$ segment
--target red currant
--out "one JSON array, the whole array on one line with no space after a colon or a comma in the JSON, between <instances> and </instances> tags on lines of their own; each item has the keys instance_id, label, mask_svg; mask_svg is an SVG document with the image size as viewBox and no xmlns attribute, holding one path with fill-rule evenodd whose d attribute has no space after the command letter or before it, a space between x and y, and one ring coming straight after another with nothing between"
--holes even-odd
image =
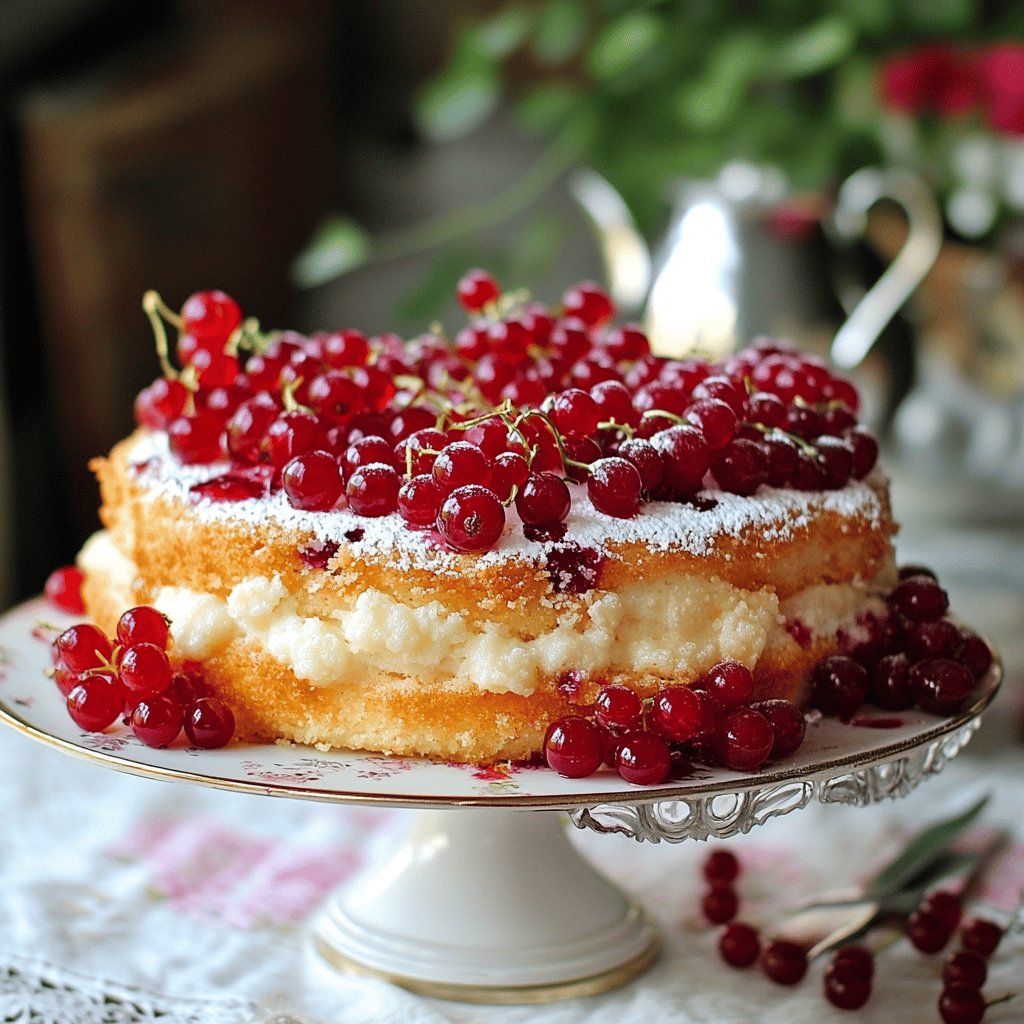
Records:
<instances>
[{"instance_id":1,"label":"red currant","mask_svg":"<svg viewBox=\"0 0 1024 1024\"><path fill-rule=\"evenodd\" d=\"M69 715L78 726L87 732L101 732L112 724L122 713L123 701L121 690L111 673L94 673L84 677L67 693L67 707Z\"/></svg>"},{"instance_id":2,"label":"red currant","mask_svg":"<svg viewBox=\"0 0 1024 1024\"><path fill-rule=\"evenodd\" d=\"M568 716L557 720L550 725L546 733L543 746L546 764L559 774L568 778L582 778L596 773L603 760L603 747L601 731L595 724L584 718Z\"/></svg>"},{"instance_id":3,"label":"red currant","mask_svg":"<svg viewBox=\"0 0 1024 1024\"><path fill-rule=\"evenodd\" d=\"M793 941L782 939L775 939L766 946L761 956L761 965L768 977L780 985L795 985L804 977L807 967L806 953L803 947Z\"/></svg>"},{"instance_id":4,"label":"red currant","mask_svg":"<svg viewBox=\"0 0 1024 1024\"><path fill-rule=\"evenodd\" d=\"M595 704L594 716L599 724L607 728L625 731L637 728L640 724L643 710L642 702L635 692L623 685L610 685L602 688L598 694Z\"/></svg>"},{"instance_id":5,"label":"red currant","mask_svg":"<svg viewBox=\"0 0 1024 1024\"><path fill-rule=\"evenodd\" d=\"M530 475L529 465L524 457L516 452L501 452L494 459L490 467L490 487L503 503L510 501L514 490L519 491Z\"/></svg>"},{"instance_id":6,"label":"red currant","mask_svg":"<svg viewBox=\"0 0 1024 1024\"><path fill-rule=\"evenodd\" d=\"M183 414L188 400L189 390L176 378L160 378L139 392L135 400L134 409L134 418L139 425L158 430L165 430L168 424Z\"/></svg>"},{"instance_id":7,"label":"red currant","mask_svg":"<svg viewBox=\"0 0 1024 1024\"><path fill-rule=\"evenodd\" d=\"M961 928L960 933L961 943L964 948L985 957L990 956L998 946L1004 933L1002 928L988 919L976 917L966 922Z\"/></svg>"},{"instance_id":8,"label":"red currant","mask_svg":"<svg viewBox=\"0 0 1024 1024\"><path fill-rule=\"evenodd\" d=\"M116 628L117 641L123 645L142 643L152 644L162 650L166 649L169 639L169 621L161 612L150 606L139 606L122 613Z\"/></svg>"},{"instance_id":9,"label":"red currant","mask_svg":"<svg viewBox=\"0 0 1024 1024\"><path fill-rule=\"evenodd\" d=\"M365 517L381 517L396 511L401 479L392 466L381 463L372 463L366 466L360 466L351 475L345 487L345 492L350 509L358 515Z\"/></svg>"},{"instance_id":10,"label":"red currant","mask_svg":"<svg viewBox=\"0 0 1024 1024\"><path fill-rule=\"evenodd\" d=\"M292 507L307 511L324 511L333 507L338 501L345 486L338 461L332 454L320 449L297 456L289 461L282 470L281 481L288 502ZM394 470L388 465L389 470L394 474Z\"/></svg>"},{"instance_id":11,"label":"red currant","mask_svg":"<svg viewBox=\"0 0 1024 1024\"><path fill-rule=\"evenodd\" d=\"M741 771L755 771L769 758L774 742L774 737L770 723L765 716L750 708L741 707L733 710L724 717L715 734L715 749L722 763L732 770Z\"/></svg>"},{"instance_id":12,"label":"red currant","mask_svg":"<svg viewBox=\"0 0 1024 1024\"><path fill-rule=\"evenodd\" d=\"M217 461L223 456L222 442L223 424L221 418L212 411L202 410L191 416L180 416L169 423L167 429L170 451L184 464L205 464Z\"/></svg>"},{"instance_id":13,"label":"red currant","mask_svg":"<svg viewBox=\"0 0 1024 1024\"><path fill-rule=\"evenodd\" d=\"M563 478L548 472L531 472L516 496L515 503L516 509L524 524L540 526L563 522L570 510L571 502L568 487Z\"/></svg>"},{"instance_id":14,"label":"red currant","mask_svg":"<svg viewBox=\"0 0 1024 1024\"><path fill-rule=\"evenodd\" d=\"M927 895L922 903L921 908L934 914L942 920L952 933L960 923L963 909L960 898L953 893L945 890L937 890Z\"/></svg>"},{"instance_id":15,"label":"red currant","mask_svg":"<svg viewBox=\"0 0 1024 1024\"><path fill-rule=\"evenodd\" d=\"M751 698L754 687L754 680L751 671L743 664L733 661L723 661L712 667L702 678L702 688L712 696L723 709L730 710L747 703Z\"/></svg>"},{"instance_id":16,"label":"red currant","mask_svg":"<svg viewBox=\"0 0 1024 1024\"><path fill-rule=\"evenodd\" d=\"M398 494L397 504L399 513L406 522L412 525L421 527L432 526L435 522L443 497L432 474L419 474L403 482Z\"/></svg>"},{"instance_id":17,"label":"red currant","mask_svg":"<svg viewBox=\"0 0 1024 1024\"><path fill-rule=\"evenodd\" d=\"M951 955L945 963L942 974L943 983L947 986L960 985L980 990L987 979L988 970L985 958L975 952L968 950L961 950Z\"/></svg>"},{"instance_id":18,"label":"red currant","mask_svg":"<svg viewBox=\"0 0 1024 1024\"><path fill-rule=\"evenodd\" d=\"M565 315L577 318L589 327L601 326L613 317L615 308L608 294L597 285L590 282L583 282L569 289L563 296L562 301Z\"/></svg>"},{"instance_id":19,"label":"red currant","mask_svg":"<svg viewBox=\"0 0 1024 1024\"><path fill-rule=\"evenodd\" d=\"M487 304L495 301L500 295L500 288L496 280L485 271L478 269L467 272L459 281L456 290L458 301L467 312L474 313L481 311Z\"/></svg>"},{"instance_id":20,"label":"red currant","mask_svg":"<svg viewBox=\"0 0 1024 1024\"><path fill-rule=\"evenodd\" d=\"M739 861L733 853L727 850L716 850L707 856L702 867L702 875L708 882L731 883L739 876L741 870Z\"/></svg>"},{"instance_id":21,"label":"red currant","mask_svg":"<svg viewBox=\"0 0 1024 1024\"><path fill-rule=\"evenodd\" d=\"M659 733L666 738L675 742L685 742L698 733L702 724L702 708L700 700L690 688L683 686L671 686L661 689L655 698L651 708L651 725Z\"/></svg>"},{"instance_id":22,"label":"red currant","mask_svg":"<svg viewBox=\"0 0 1024 1024\"><path fill-rule=\"evenodd\" d=\"M596 432L601 413L596 402L587 392L577 388L570 388L555 396L550 411L550 418L561 434L568 436L589 436Z\"/></svg>"},{"instance_id":23,"label":"red currant","mask_svg":"<svg viewBox=\"0 0 1024 1024\"><path fill-rule=\"evenodd\" d=\"M635 785L654 785L665 781L668 777L671 766L671 756L667 744L660 736L647 732L632 732L625 736L617 749L616 756L616 770L623 779Z\"/></svg>"},{"instance_id":24,"label":"red currant","mask_svg":"<svg viewBox=\"0 0 1024 1024\"><path fill-rule=\"evenodd\" d=\"M195 293L188 298L182 306L181 313L183 331L191 335L199 341L226 341L231 333L241 324L242 318L241 310L235 300L220 290L212 290Z\"/></svg>"},{"instance_id":25,"label":"red currant","mask_svg":"<svg viewBox=\"0 0 1024 1024\"><path fill-rule=\"evenodd\" d=\"M129 724L135 734L145 745L156 748L162 748L171 744L181 732L183 721L183 708L174 700L162 693L151 697L146 697L134 706L129 719Z\"/></svg>"},{"instance_id":26,"label":"red currant","mask_svg":"<svg viewBox=\"0 0 1024 1024\"><path fill-rule=\"evenodd\" d=\"M218 698L204 697L196 699L187 709L184 718L184 729L190 743L194 746L206 749L212 749L222 747L228 743L234 734L235 720L230 707Z\"/></svg>"},{"instance_id":27,"label":"red currant","mask_svg":"<svg viewBox=\"0 0 1024 1024\"><path fill-rule=\"evenodd\" d=\"M82 623L70 627L59 635L55 641L56 651L62 664L71 672L79 673L108 664L113 650L110 639L97 627L88 623Z\"/></svg>"},{"instance_id":28,"label":"red currant","mask_svg":"<svg viewBox=\"0 0 1024 1024\"><path fill-rule=\"evenodd\" d=\"M788 700L777 699L753 703L750 707L764 716L770 724L774 737L773 745L769 757L772 761L790 756L802 745L806 732L806 723L803 713L799 707Z\"/></svg>"},{"instance_id":29,"label":"red currant","mask_svg":"<svg viewBox=\"0 0 1024 1024\"><path fill-rule=\"evenodd\" d=\"M44 586L44 593L48 601L56 608L67 613L77 615L83 614L85 610L81 590L85 575L76 566L64 566L53 571L48 577Z\"/></svg>"},{"instance_id":30,"label":"red currant","mask_svg":"<svg viewBox=\"0 0 1024 1024\"><path fill-rule=\"evenodd\" d=\"M591 464L587 483L588 495L595 508L608 515L618 518L630 518L636 515L639 508L643 484L639 473L633 465L623 457L599 458Z\"/></svg>"},{"instance_id":31,"label":"red currant","mask_svg":"<svg viewBox=\"0 0 1024 1024\"><path fill-rule=\"evenodd\" d=\"M925 577L910 577L901 581L888 595L888 604L907 619L914 622L930 621L941 618L948 608L948 598L945 591L932 579Z\"/></svg>"},{"instance_id":32,"label":"red currant","mask_svg":"<svg viewBox=\"0 0 1024 1024\"><path fill-rule=\"evenodd\" d=\"M505 526L505 511L497 497L485 487L475 484L469 484L455 489L444 500L439 510L436 522L438 530L448 546L459 552L479 552L491 549L500 537Z\"/></svg>"},{"instance_id":33,"label":"red currant","mask_svg":"<svg viewBox=\"0 0 1024 1024\"><path fill-rule=\"evenodd\" d=\"M942 949L948 942L953 931L941 917L927 910L921 909L910 915L907 924L907 935L913 945L922 952L929 954L935 953Z\"/></svg>"},{"instance_id":34,"label":"red currant","mask_svg":"<svg viewBox=\"0 0 1024 1024\"><path fill-rule=\"evenodd\" d=\"M835 716L847 722L865 701L868 692L869 678L864 667L853 659L844 655L835 655L825 659L815 667L812 677L812 705L827 715Z\"/></svg>"},{"instance_id":35,"label":"red currant","mask_svg":"<svg viewBox=\"0 0 1024 1024\"><path fill-rule=\"evenodd\" d=\"M944 1024L978 1024L983 1018L987 1007L984 997L976 988L958 984L953 984L943 989L938 1002L939 1013Z\"/></svg>"},{"instance_id":36,"label":"red currant","mask_svg":"<svg viewBox=\"0 0 1024 1024\"><path fill-rule=\"evenodd\" d=\"M918 704L923 710L940 715L949 715L958 712L976 686L974 678L964 666L947 658L929 658L918 662L911 667L908 674L909 684Z\"/></svg>"},{"instance_id":37,"label":"red currant","mask_svg":"<svg viewBox=\"0 0 1024 1024\"><path fill-rule=\"evenodd\" d=\"M479 448L467 441L455 441L445 446L436 457L432 469L435 481L442 494L446 496L457 488L470 484L485 486L489 483L490 472L485 455Z\"/></svg>"},{"instance_id":38,"label":"red currant","mask_svg":"<svg viewBox=\"0 0 1024 1024\"><path fill-rule=\"evenodd\" d=\"M732 922L723 931L718 942L719 951L724 961L731 966L739 968L749 967L756 962L760 953L760 941L758 933L754 928L744 923Z\"/></svg>"},{"instance_id":39,"label":"red currant","mask_svg":"<svg viewBox=\"0 0 1024 1024\"><path fill-rule=\"evenodd\" d=\"M733 919L738 911L739 905L738 895L729 883L717 882L711 885L702 899L701 906L702 912L707 920L716 924L723 924Z\"/></svg>"},{"instance_id":40,"label":"red currant","mask_svg":"<svg viewBox=\"0 0 1024 1024\"><path fill-rule=\"evenodd\" d=\"M117 664L118 675L126 690L133 694L157 694L166 690L171 680L171 670L167 656L163 649L153 643L141 642L122 647L119 653Z\"/></svg>"},{"instance_id":41,"label":"red currant","mask_svg":"<svg viewBox=\"0 0 1024 1024\"><path fill-rule=\"evenodd\" d=\"M863 1006L870 997L872 989L872 983L870 978L858 976L850 976L842 972L837 972L830 968L825 973L823 981L823 991L826 998L830 1003L838 1008L849 1010L856 1010Z\"/></svg>"}]
</instances>

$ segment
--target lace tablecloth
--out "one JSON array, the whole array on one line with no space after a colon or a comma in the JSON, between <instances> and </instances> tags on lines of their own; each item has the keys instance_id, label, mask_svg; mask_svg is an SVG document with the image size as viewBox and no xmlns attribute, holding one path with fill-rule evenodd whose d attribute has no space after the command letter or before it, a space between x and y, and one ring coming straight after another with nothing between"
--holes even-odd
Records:
<instances>
[{"instance_id":1,"label":"lace tablecloth","mask_svg":"<svg viewBox=\"0 0 1024 1024\"><path fill-rule=\"evenodd\" d=\"M346 881L368 859L384 855L410 820L409 812L277 800L139 779L84 764L0 728L0 1022L82 1024L236 1024L583 1024L629 1024L659 1020L692 1024L849 1022L936 1022L941 957L924 957L902 940L879 955L874 997L856 1016L830 1007L821 996L822 964L813 965L802 985L786 990L754 970L736 971L722 964L715 947L717 932L699 920L700 864L710 848L703 844L645 846L619 836L575 835L588 855L647 904L661 922L664 953L653 969L622 989L597 997L537 1007L480 1007L420 998L382 982L333 974L309 951L307 924L331 888ZM745 866L739 885L742 918L768 924L813 893L855 882L893 853L908 832L991 792L985 824L1009 826L1018 840L982 896L1008 914L1024 889L1024 828L1018 807L1024 755L1015 725L1024 683L1024 592L1004 572L1007 562L994 557L985 578L964 575L952 588L955 604L1001 644L1009 672L1005 688L968 752L904 800L863 808L810 806L728 842ZM1024 989L1024 934L1008 934L991 961L987 997ZM1014 1001L989 1008L988 1024L1024 1021L1024 992ZM985 561L975 552L972 571Z\"/></svg>"}]
</instances>

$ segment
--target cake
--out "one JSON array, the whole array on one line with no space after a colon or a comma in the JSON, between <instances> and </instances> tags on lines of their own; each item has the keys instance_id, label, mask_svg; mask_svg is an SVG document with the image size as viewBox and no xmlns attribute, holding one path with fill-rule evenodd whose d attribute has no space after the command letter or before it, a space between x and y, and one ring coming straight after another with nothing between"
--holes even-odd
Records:
<instances>
[{"instance_id":1,"label":"cake","mask_svg":"<svg viewBox=\"0 0 1024 1024\"><path fill-rule=\"evenodd\" d=\"M479 763L536 757L552 722L590 706L609 684L649 699L668 687L695 687L716 664L740 663L754 674L753 701L780 698L806 705L811 670L822 658L848 648L885 612L885 595L896 581L887 481L874 465L878 445L856 421L856 392L816 359L765 339L716 365L654 357L639 327L611 327L612 305L596 285L579 285L553 310L500 294L492 278L478 271L459 283L471 323L451 341L438 330L404 345L395 335L262 333L222 292L197 293L177 315L150 293L146 300L165 373L136 402L137 430L92 464L101 486L103 527L80 552L86 610L109 633L125 608L150 603L171 619L176 664L201 663L206 686L233 707L239 736ZM175 369L164 323L179 327Z\"/></svg>"}]
</instances>

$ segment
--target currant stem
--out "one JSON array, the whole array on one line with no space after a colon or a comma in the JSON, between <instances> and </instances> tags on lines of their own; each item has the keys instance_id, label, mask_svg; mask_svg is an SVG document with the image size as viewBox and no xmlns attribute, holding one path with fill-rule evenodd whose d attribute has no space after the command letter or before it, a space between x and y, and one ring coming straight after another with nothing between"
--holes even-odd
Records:
<instances>
[{"instance_id":1,"label":"currant stem","mask_svg":"<svg viewBox=\"0 0 1024 1024\"><path fill-rule=\"evenodd\" d=\"M144 294L142 302L144 312L149 320L154 336L159 363L165 377L169 379L178 379L178 373L171 364L169 356L169 345L164 323L159 312L166 308L157 291L151 289Z\"/></svg>"},{"instance_id":2,"label":"currant stem","mask_svg":"<svg viewBox=\"0 0 1024 1024\"><path fill-rule=\"evenodd\" d=\"M803 453L811 456L817 458L819 453L817 447L796 435L786 431L779 427L768 427L761 423L747 422L743 424L750 427L766 436L776 432L786 437L797 445Z\"/></svg>"}]
</instances>

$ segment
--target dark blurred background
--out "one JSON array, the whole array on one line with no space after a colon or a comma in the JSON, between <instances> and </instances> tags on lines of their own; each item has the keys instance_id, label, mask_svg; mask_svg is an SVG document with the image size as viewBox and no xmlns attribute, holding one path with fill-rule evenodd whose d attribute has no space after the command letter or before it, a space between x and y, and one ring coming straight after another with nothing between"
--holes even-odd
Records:
<instances>
[{"instance_id":1,"label":"dark blurred background","mask_svg":"<svg viewBox=\"0 0 1024 1024\"><path fill-rule=\"evenodd\" d=\"M409 94L444 58L452 24L470 4L361 0L138 2L131 0L13 0L0 18L0 337L2 352L0 399L0 596L5 604L39 590L51 567L69 561L96 525L97 492L86 463L132 429L132 397L159 372L139 299L147 288L157 287L173 307L201 288L223 288L268 326L307 326L299 295L290 282L289 265L329 210L346 209L374 228L413 211L397 170L368 188L364 165L406 159L416 143L409 117Z\"/></svg>"}]
</instances>

